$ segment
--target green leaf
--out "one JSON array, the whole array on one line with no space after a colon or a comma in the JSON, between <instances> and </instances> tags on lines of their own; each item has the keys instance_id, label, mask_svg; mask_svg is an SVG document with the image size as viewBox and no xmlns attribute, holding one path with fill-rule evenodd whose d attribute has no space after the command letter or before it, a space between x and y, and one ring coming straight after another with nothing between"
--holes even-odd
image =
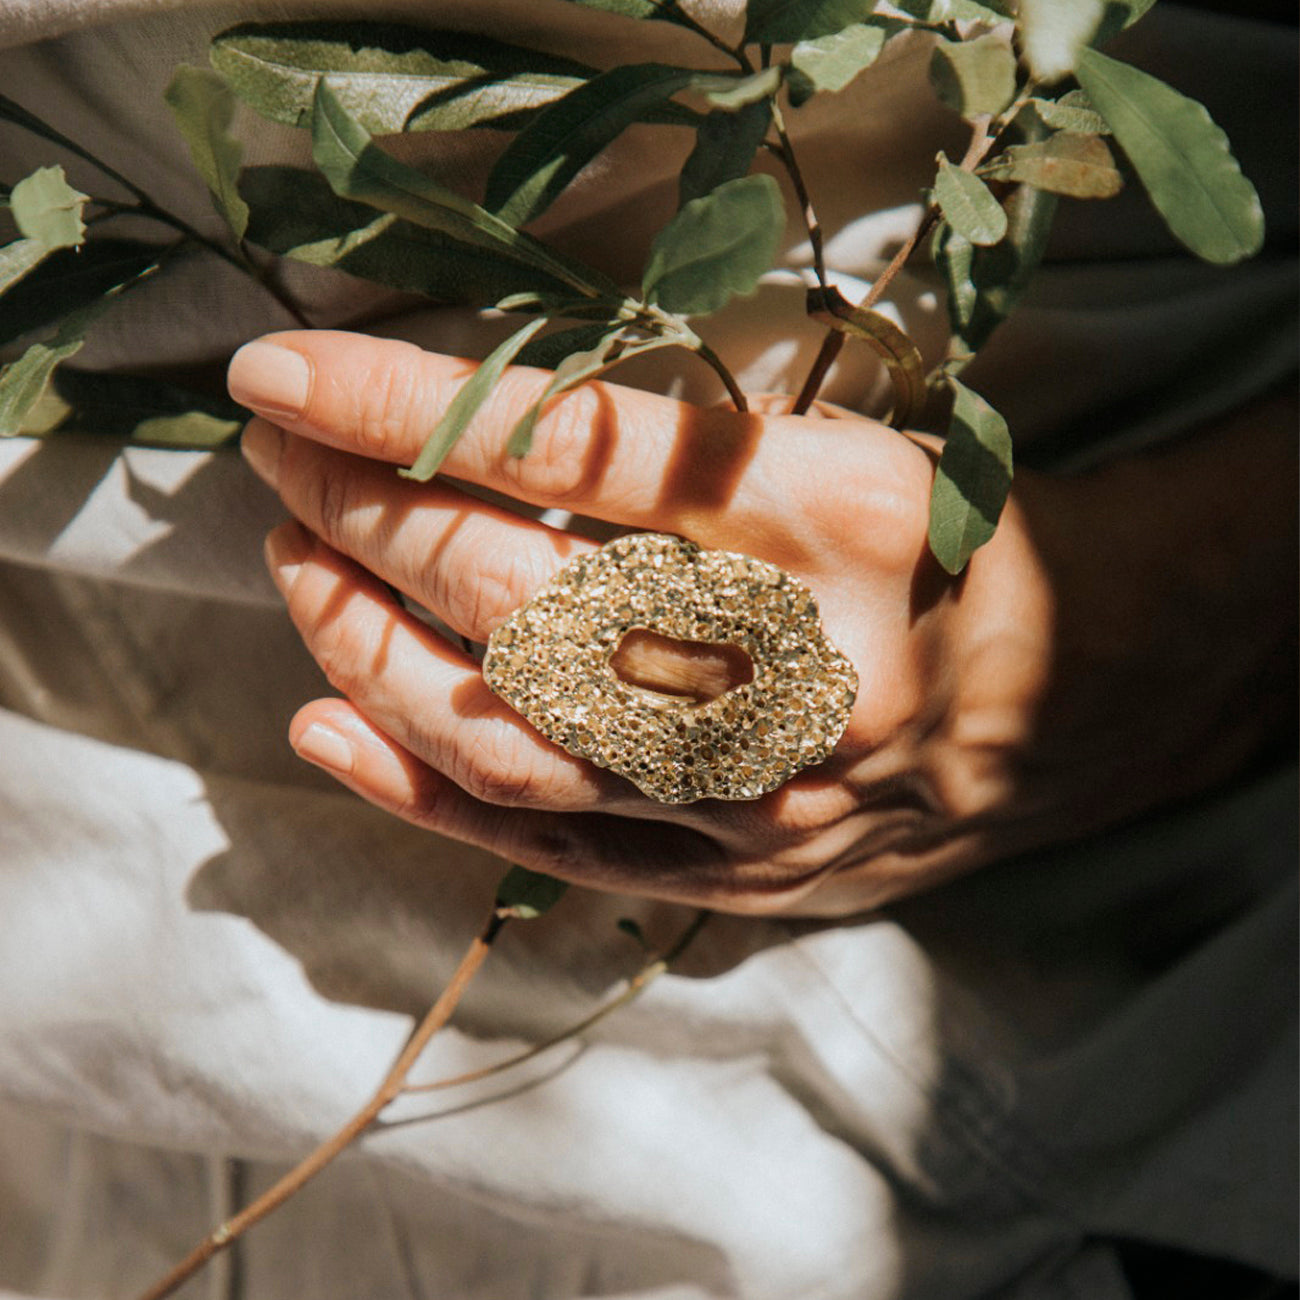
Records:
<instances>
[{"instance_id":1,"label":"green leaf","mask_svg":"<svg viewBox=\"0 0 1300 1300\"><path fill-rule=\"evenodd\" d=\"M395 214L455 240L507 256L521 264L554 277L585 296L622 295L608 278L571 260L515 229L498 217L374 147L367 132L347 114L324 79L317 87L312 129L314 160L337 194Z\"/></svg>"},{"instance_id":2,"label":"green leaf","mask_svg":"<svg viewBox=\"0 0 1300 1300\"><path fill-rule=\"evenodd\" d=\"M79 351L89 328L108 306L108 300L104 299L69 315L61 324L51 339L31 345L19 358L0 371L0 437L12 436L19 433L29 411L41 397L56 366Z\"/></svg>"},{"instance_id":3,"label":"green leaf","mask_svg":"<svg viewBox=\"0 0 1300 1300\"><path fill-rule=\"evenodd\" d=\"M124 438L139 444L176 448L207 450L234 440L247 419L247 412L226 398L201 394L153 379L118 374L78 371L63 367L54 374L45 397L30 409L21 431L29 436L77 433Z\"/></svg>"},{"instance_id":4,"label":"green leaf","mask_svg":"<svg viewBox=\"0 0 1300 1300\"><path fill-rule=\"evenodd\" d=\"M506 367L529 339L547 323L546 317L539 317L517 330L494 349L461 387L425 443L412 467L398 471L402 476L419 481L426 481L433 477L501 376Z\"/></svg>"},{"instance_id":5,"label":"green leaf","mask_svg":"<svg viewBox=\"0 0 1300 1300\"><path fill-rule=\"evenodd\" d=\"M511 867L497 887L496 908L500 912L506 912L516 919L533 919L545 913L559 901L568 888L567 883L516 865Z\"/></svg>"},{"instance_id":6,"label":"green leaf","mask_svg":"<svg viewBox=\"0 0 1300 1300\"><path fill-rule=\"evenodd\" d=\"M719 108L736 110L770 99L780 88L784 76L782 67L773 65L748 75L716 74L699 74L693 79L692 88L703 93L710 103Z\"/></svg>"},{"instance_id":7,"label":"green leaf","mask_svg":"<svg viewBox=\"0 0 1300 1300\"><path fill-rule=\"evenodd\" d=\"M791 68L798 74L789 80L789 93L792 104L799 107L815 92L836 92L843 89L876 60L885 42L887 32L881 27L856 23L830 35L797 43L790 55Z\"/></svg>"},{"instance_id":8,"label":"green leaf","mask_svg":"<svg viewBox=\"0 0 1300 1300\"><path fill-rule=\"evenodd\" d=\"M175 118L195 166L207 185L217 207L236 239L242 239L247 229L249 210L238 190L238 178L242 149L229 130L234 114L234 97L226 83L214 72L180 65L163 95Z\"/></svg>"},{"instance_id":9,"label":"green leaf","mask_svg":"<svg viewBox=\"0 0 1300 1300\"><path fill-rule=\"evenodd\" d=\"M1060 132L1043 141L1009 147L982 170L980 174L997 179L1026 183L1057 194L1086 199L1110 198L1119 193L1123 182L1109 149L1099 136Z\"/></svg>"},{"instance_id":10,"label":"green leaf","mask_svg":"<svg viewBox=\"0 0 1300 1300\"><path fill-rule=\"evenodd\" d=\"M1095 38L1105 10L1104 0L1030 0L1020 0L1017 21L1024 57L1036 81L1048 83L1056 81L1073 71L1083 50Z\"/></svg>"},{"instance_id":11,"label":"green leaf","mask_svg":"<svg viewBox=\"0 0 1300 1300\"><path fill-rule=\"evenodd\" d=\"M996 23L1015 16L1015 0L990 0L986 3L978 3L974 0L894 0L894 7L922 23L934 24L956 22L973 22Z\"/></svg>"},{"instance_id":12,"label":"green leaf","mask_svg":"<svg viewBox=\"0 0 1300 1300\"><path fill-rule=\"evenodd\" d=\"M485 206L510 226L521 226L542 214L579 171L649 108L663 104L702 74L695 71L654 63L619 66L575 88L528 124L499 158L487 181Z\"/></svg>"},{"instance_id":13,"label":"green leaf","mask_svg":"<svg viewBox=\"0 0 1300 1300\"><path fill-rule=\"evenodd\" d=\"M1086 134L1103 135L1111 133L1105 119L1093 109L1085 93L1079 89L1074 89L1054 100L1035 97L1028 101L1044 124L1056 130Z\"/></svg>"},{"instance_id":14,"label":"green leaf","mask_svg":"<svg viewBox=\"0 0 1300 1300\"><path fill-rule=\"evenodd\" d=\"M698 127L696 144L682 170L679 186L679 207L709 193L723 184L746 175L767 132L771 117L771 102L763 100L735 112L718 111L709 114Z\"/></svg>"},{"instance_id":15,"label":"green leaf","mask_svg":"<svg viewBox=\"0 0 1300 1300\"><path fill-rule=\"evenodd\" d=\"M949 574L960 573L975 550L992 538L1012 480L1012 443L1005 420L981 397L954 378L948 378L954 394L952 421L935 477L930 504L929 542L932 553Z\"/></svg>"},{"instance_id":16,"label":"green leaf","mask_svg":"<svg viewBox=\"0 0 1300 1300\"><path fill-rule=\"evenodd\" d=\"M895 403L889 422L896 428L906 428L919 414L925 398L925 371L922 357L914 341L896 324L880 312L855 306L846 300L838 289L813 288L807 294L807 314L815 320L865 341L885 364L895 389Z\"/></svg>"},{"instance_id":17,"label":"green leaf","mask_svg":"<svg viewBox=\"0 0 1300 1300\"><path fill-rule=\"evenodd\" d=\"M994 245L1006 234L1007 216L998 201L979 178L968 171L953 166L941 153L933 196L947 221L957 232L976 245Z\"/></svg>"},{"instance_id":18,"label":"green leaf","mask_svg":"<svg viewBox=\"0 0 1300 1300\"><path fill-rule=\"evenodd\" d=\"M829 36L851 25L864 22L871 17L876 6L876 0L748 0L744 43L774 44L793 43Z\"/></svg>"},{"instance_id":19,"label":"green leaf","mask_svg":"<svg viewBox=\"0 0 1300 1300\"><path fill-rule=\"evenodd\" d=\"M2 294L34 269L49 253L48 247L38 239L22 238L0 247L0 294ZM4 304L0 304L1 312Z\"/></svg>"},{"instance_id":20,"label":"green leaf","mask_svg":"<svg viewBox=\"0 0 1300 1300\"><path fill-rule=\"evenodd\" d=\"M1126 29L1141 19L1153 6L1157 0L1106 0L1102 20L1093 39L1094 46L1104 44L1121 31Z\"/></svg>"},{"instance_id":21,"label":"green leaf","mask_svg":"<svg viewBox=\"0 0 1300 1300\"><path fill-rule=\"evenodd\" d=\"M379 134L426 130L454 130L478 125L517 130L536 113L593 74L591 68L570 60L463 33L423 30L393 24L358 21L242 24L219 34L212 42L209 58L237 95L265 117L294 126L309 125L317 81L327 76L342 107L370 132Z\"/></svg>"},{"instance_id":22,"label":"green leaf","mask_svg":"<svg viewBox=\"0 0 1300 1300\"><path fill-rule=\"evenodd\" d=\"M1106 120L1171 232L1194 254L1215 264L1231 264L1257 253L1264 243L1263 210L1253 185L1243 175L1224 134L1203 106L1148 74L1089 49L1082 55L1075 75L1091 101Z\"/></svg>"},{"instance_id":23,"label":"green leaf","mask_svg":"<svg viewBox=\"0 0 1300 1300\"><path fill-rule=\"evenodd\" d=\"M965 118L996 115L1009 105L1016 93L1016 58L1009 45L999 36L990 34L971 41L940 40L935 46L929 66L930 82L942 101Z\"/></svg>"},{"instance_id":24,"label":"green leaf","mask_svg":"<svg viewBox=\"0 0 1300 1300\"><path fill-rule=\"evenodd\" d=\"M67 182L61 166L41 168L16 183L10 195L10 204L14 219L22 235L28 239L37 240L49 250L77 246L83 243L85 230L81 212L89 197L72 188Z\"/></svg>"},{"instance_id":25,"label":"green leaf","mask_svg":"<svg viewBox=\"0 0 1300 1300\"><path fill-rule=\"evenodd\" d=\"M554 371L572 354L589 352L598 347L614 327L609 321L600 321L566 328L530 338L514 359L516 365Z\"/></svg>"},{"instance_id":26,"label":"green leaf","mask_svg":"<svg viewBox=\"0 0 1300 1300\"><path fill-rule=\"evenodd\" d=\"M642 282L644 298L670 311L689 315L715 312L735 294L748 294L773 263L785 225L785 215L779 187L769 175L761 174L727 182L707 195L687 203L653 241Z\"/></svg>"},{"instance_id":27,"label":"green leaf","mask_svg":"<svg viewBox=\"0 0 1300 1300\"><path fill-rule=\"evenodd\" d=\"M156 265L164 250L161 246L134 240L97 238L76 249L62 249L48 255L19 283L14 284L0 298L0 346L49 326L69 314L87 306L147 272Z\"/></svg>"},{"instance_id":28,"label":"green leaf","mask_svg":"<svg viewBox=\"0 0 1300 1300\"><path fill-rule=\"evenodd\" d=\"M318 266L329 267L403 291L423 294L439 302L480 306L495 303L510 294L530 292L536 297L572 297L570 285L505 251L460 242L387 213L377 214L373 207L338 197L321 174L291 167L267 166L244 169L240 189L252 209L247 240L276 254Z\"/></svg>"},{"instance_id":29,"label":"green leaf","mask_svg":"<svg viewBox=\"0 0 1300 1300\"><path fill-rule=\"evenodd\" d=\"M693 25L675 0L569 0L583 6L635 19L668 21L687 26Z\"/></svg>"},{"instance_id":30,"label":"green leaf","mask_svg":"<svg viewBox=\"0 0 1300 1300\"><path fill-rule=\"evenodd\" d=\"M1028 286L1043 257L1057 206L1056 196L1023 184L1005 201L1009 227L1005 238L995 247L977 248L945 224L940 225L935 241L935 261L947 283L949 312L953 330L966 354L976 352L1014 308Z\"/></svg>"}]
</instances>

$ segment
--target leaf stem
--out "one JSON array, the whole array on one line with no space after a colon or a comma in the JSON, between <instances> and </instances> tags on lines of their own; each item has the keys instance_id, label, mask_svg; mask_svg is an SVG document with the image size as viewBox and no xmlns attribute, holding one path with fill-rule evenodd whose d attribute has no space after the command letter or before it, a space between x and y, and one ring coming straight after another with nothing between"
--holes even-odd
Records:
<instances>
[{"instance_id":1,"label":"leaf stem","mask_svg":"<svg viewBox=\"0 0 1300 1300\"><path fill-rule=\"evenodd\" d=\"M409 1094L439 1091L483 1080L516 1067L546 1052L564 1042L578 1037L617 1010L633 1001L687 949L713 914L702 909L670 948L641 967L629 980L625 989L582 1019L553 1036L521 1052L486 1067L428 1083L406 1085L404 1092Z\"/></svg>"},{"instance_id":2,"label":"leaf stem","mask_svg":"<svg viewBox=\"0 0 1300 1300\"><path fill-rule=\"evenodd\" d=\"M509 909L495 907L481 933L471 943L445 988L410 1037L374 1095L346 1124L249 1206L220 1225L162 1278L140 1295L139 1300L163 1300L197 1272L209 1260L287 1200L371 1127L384 1109L403 1092L407 1075L438 1030L446 1024L511 914Z\"/></svg>"},{"instance_id":3,"label":"leaf stem","mask_svg":"<svg viewBox=\"0 0 1300 1300\"><path fill-rule=\"evenodd\" d=\"M749 409L746 397L729 369L709 345L697 336L693 346L699 355L718 375L724 385L736 411L744 414Z\"/></svg>"},{"instance_id":4,"label":"leaf stem","mask_svg":"<svg viewBox=\"0 0 1300 1300\"><path fill-rule=\"evenodd\" d=\"M824 254L822 229L795 154L777 98L774 94L770 99L772 118L780 144L776 151L791 181L800 205L802 219L808 231L815 271L819 285L823 288L828 287Z\"/></svg>"}]
</instances>

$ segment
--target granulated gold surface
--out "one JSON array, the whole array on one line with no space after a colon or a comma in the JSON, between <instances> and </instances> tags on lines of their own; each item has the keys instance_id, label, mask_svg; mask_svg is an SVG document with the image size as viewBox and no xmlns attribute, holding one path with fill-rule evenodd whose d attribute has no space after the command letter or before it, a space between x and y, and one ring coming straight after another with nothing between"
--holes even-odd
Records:
<instances>
[{"instance_id":1,"label":"granulated gold surface","mask_svg":"<svg viewBox=\"0 0 1300 1300\"><path fill-rule=\"evenodd\" d=\"M774 565L736 553L703 550L694 543L663 534L643 533L620 538L570 564L491 636L482 667L487 684L547 737L572 753L627 777L649 796L665 803L688 803L702 798L753 799L780 786L800 769L825 760L841 737L857 694L857 672L822 632L815 600L804 584ZM611 657L631 629L643 629L679 640L737 645L748 653L754 665L754 679L702 704L676 699L621 681L610 665Z\"/></svg>"}]
</instances>

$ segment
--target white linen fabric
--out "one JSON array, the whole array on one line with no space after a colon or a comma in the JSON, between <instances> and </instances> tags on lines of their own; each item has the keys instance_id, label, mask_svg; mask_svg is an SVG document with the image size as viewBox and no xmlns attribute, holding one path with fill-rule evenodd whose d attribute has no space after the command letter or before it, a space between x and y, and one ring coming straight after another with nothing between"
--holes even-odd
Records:
<instances>
[{"instance_id":1,"label":"white linen fabric","mask_svg":"<svg viewBox=\"0 0 1300 1300\"><path fill-rule=\"evenodd\" d=\"M1295 800L1292 770L1257 773L1212 796L1092 841L990 869L883 913L830 924L714 918L675 972L588 1035L479 1086L404 1099L400 1112L263 1225L185 1295L380 1297L896 1300L1121 1300L1131 1294L1115 1243L1135 1239L1296 1276ZM324 688L261 569L260 540L279 508L233 452L170 452L73 437L0 445L0 1297L129 1297L359 1107L482 919L502 864L384 817L298 762L282 738L293 710ZM1226 273L1178 256L1137 199L1065 213L1054 264L978 365L977 382L1009 416L1025 460L1074 465L1185 430L1284 377L1296 360L1294 259L1276 253ZM546 46L592 62L701 59L711 52L687 34L553 2L191 5L158 0L0 0L0 87L200 224L215 220L160 97L176 62L203 63L206 38L238 18L336 15L413 19ZM870 276L911 221L936 148L953 149L953 124L925 90L925 43L901 43L851 90L799 119L807 166L847 288ZM641 962L616 919L634 916L658 946L690 922L683 908L572 891L551 916L508 931L420 1076L445 1077L507 1056L587 1013ZM1267 28L1157 9L1132 35L1130 53L1212 106L1262 191L1281 246L1295 230L1293 162L1255 122L1293 82L1292 51ZM290 323L274 302L211 259L188 258L121 303L77 361L98 369L217 367L246 338ZM545 233L633 281L649 231L670 212L687 143L634 131L546 218ZM397 334L449 352L481 353L498 324L305 270L294 278L313 320ZM749 389L788 389L817 340L786 335L798 277L781 273L710 326ZM107 192L92 168L4 125L0 172L7 181L54 160L88 192ZM943 342L942 303L923 269L902 279L892 307L932 354ZM456 184L478 184L500 139L488 132L419 141ZM865 410L882 399L880 375L847 349L826 395ZM254 163L302 155L301 137L260 124L245 133ZM654 364L632 378L705 401L715 395L699 375ZM808 259L792 229L788 266Z\"/></svg>"}]
</instances>

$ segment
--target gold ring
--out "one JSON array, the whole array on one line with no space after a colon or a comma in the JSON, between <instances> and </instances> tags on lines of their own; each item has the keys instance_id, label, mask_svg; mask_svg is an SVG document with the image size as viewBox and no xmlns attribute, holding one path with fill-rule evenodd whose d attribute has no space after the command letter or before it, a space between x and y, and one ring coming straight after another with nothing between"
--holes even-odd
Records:
<instances>
[{"instance_id":1,"label":"gold ring","mask_svg":"<svg viewBox=\"0 0 1300 1300\"><path fill-rule=\"evenodd\" d=\"M859 682L851 662L825 637L814 596L799 580L777 566L739 553L703 549L692 542L660 533L626 535L572 561L491 635L482 667L486 683L543 734L571 753L624 776L657 801L676 804L708 798L748 801L775 789L801 769L826 760L845 731ZM739 645L753 661L753 679L699 704L659 694L621 680L610 662L625 636L635 628L686 641Z\"/></svg>"}]
</instances>

